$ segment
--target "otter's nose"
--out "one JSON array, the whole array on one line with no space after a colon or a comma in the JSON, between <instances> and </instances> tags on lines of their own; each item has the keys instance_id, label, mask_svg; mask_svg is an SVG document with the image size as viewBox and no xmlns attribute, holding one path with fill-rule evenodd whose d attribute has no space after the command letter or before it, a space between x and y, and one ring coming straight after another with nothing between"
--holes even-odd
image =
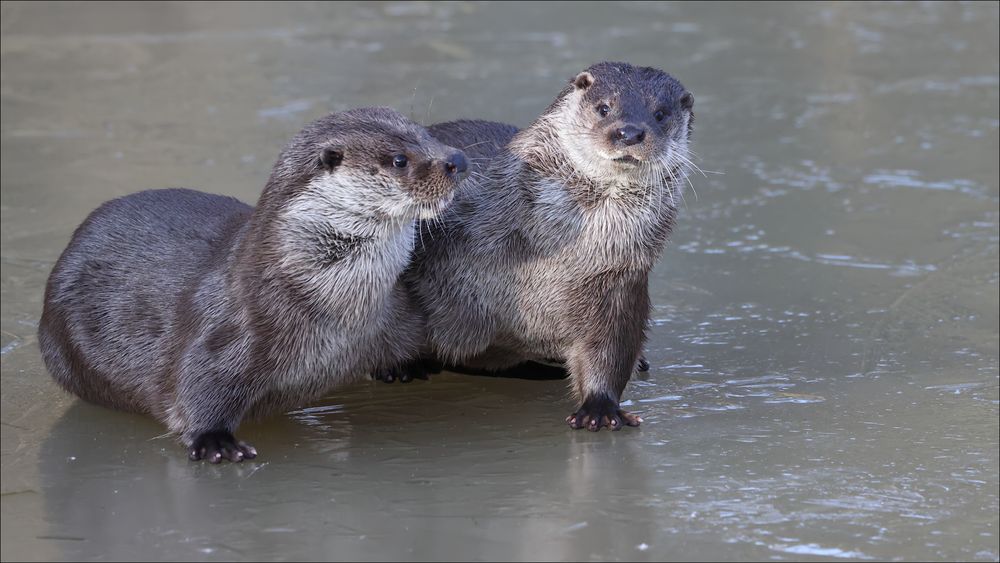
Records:
<instances>
[{"instance_id":1,"label":"otter's nose","mask_svg":"<svg viewBox=\"0 0 1000 563\"><path fill-rule=\"evenodd\" d=\"M462 174L467 171L467 161L463 153L458 152L447 158L444 165L445 165L446 174L450 176Z\"/></svg>"},{"instance_id":2,"label":"otter's nose","mask_svg":"<svg viewBox=\"0 0 1000 563\"><path fill-rule=\"evenodd\" d=\"M644 139L646 134L645 130L644 130L632 125L628 125L615 131L613 136L615 141L630 146L641 143Z\"/></svg>"}]
</instances>

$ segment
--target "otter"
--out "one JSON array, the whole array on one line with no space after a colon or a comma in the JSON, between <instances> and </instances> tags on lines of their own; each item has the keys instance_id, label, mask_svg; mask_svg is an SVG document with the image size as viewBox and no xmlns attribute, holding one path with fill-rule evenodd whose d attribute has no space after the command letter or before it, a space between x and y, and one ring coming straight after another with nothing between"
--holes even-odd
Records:
<instances>
[{"instance_id":1,"label":"otter","mask_svg":"<svg viewBox=\"0 0 1000 563\"><path fill-rule=\"evenodd\" d=\"M422 320L399 279L414 248L416 221L434 216L449 203L468 166L463 153L432 138L427 130L389 108L362 108L329 115L306 126L282 151L255 208L228 197L181 189L143 191L104 203L78 227L49 277L39 331L40 348L49 373L63 388L88 401L113 408L151 415L180 437L192 460L237 461L257 456L257 449L233 436L240 422L317 399L339 384L364 378L369 371L389 369L413 356L421 343Z\"/></svg>"},{"instance_id":2,"label":"otter","mask_svg":"<svg viewBox=\"0 0 1000 563\"><path fill-rule=\"evenodd\" d=\"M648 368L640 357L650 310L648 276L671 233L689 167L694 97L675 78L658 69L603 61L577 74L539 118L525 129L488 121L462 120L432 125L429 132L441 141L464 149L472 162L469 177L459 189L454 204L436 220L420 224L422 241L403 278L427 316L425 360L405 368L422 375L430 361L459 369L501 372L529 361L559 361L569 372L579 407L565 419L573 429L638 426L642 419L619 408L621 397L635 367Z\"/></svg>"}]
</instances>

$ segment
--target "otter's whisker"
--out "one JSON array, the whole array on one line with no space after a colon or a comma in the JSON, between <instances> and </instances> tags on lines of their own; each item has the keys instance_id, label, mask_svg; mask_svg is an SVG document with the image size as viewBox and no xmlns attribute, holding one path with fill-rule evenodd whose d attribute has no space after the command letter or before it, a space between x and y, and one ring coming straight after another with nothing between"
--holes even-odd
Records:
<instances>
[{"instance_id":1,"label":"otter's whisker","mask_svg":"<svg viewBox=\"0 0 1000 563\"><path fill-rule=\"evenodd\" d=\"M429 103L427 109L425 113L425 117L423 121L425 123L428 121L430 113L433 103L434 99L434 95L432 94L430 98Z\"/></svg>"},{"instance_id":2,"label":"otter's whisker","mask_svg":"<svg viewBox=\"0 0 1000 563\"><path fill-rule=\"evenodd\" d=\"M474 147L492 142L491 140L485 140L483 141L464 146L462 148L463 151Z\"/></svg>"}]
</instances>

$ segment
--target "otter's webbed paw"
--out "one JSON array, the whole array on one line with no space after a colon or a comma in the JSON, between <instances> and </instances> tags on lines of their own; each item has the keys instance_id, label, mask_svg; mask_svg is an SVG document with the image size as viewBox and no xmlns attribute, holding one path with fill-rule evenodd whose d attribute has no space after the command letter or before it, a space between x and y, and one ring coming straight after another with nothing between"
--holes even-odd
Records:
<instances>
[{"instance_id":1,"label":"otter's webbed paw","mask_svg":"<svg viewBox=\"0 0 1000 563\"><path fill-rule=\"evenodd\" d=\"M418 360L380 372L372 374L372 379L388 383L392 383L398 380L403 383L411 382L415 379L428 380L431 373L439 373L442 369L440 365L430 361Z\"/></svg>"},{"instance_id":2,"label":"otter's webbed paw","mask_svg":"<svg viewBox=\"0 0 1000 563\"><path fill-rule=\"evenodd\" d=\"M599 431L603 426L615 431L619 430L624 426L639 426L642 421L640 417L621 410L616 402L605 396L588 398L576 412L567 417L566 422L574 429L586 428L591 431Z\"/></svg>"},{"instance_id":3,"label":"otter's webbed paw","mask_svg":"<svg viewBox=\"0 0 1000 563\"><path fill-rule=\"evenodd\" d=\"M224 459L234 462L240 462L246 459L254 459L257 455L256 448L245 442L236 440L232 433L224 431L209 431L197 436L189 449L189 458L193 461L206 460L214 464L220 463Z\"/></svg>"}]
</instances>

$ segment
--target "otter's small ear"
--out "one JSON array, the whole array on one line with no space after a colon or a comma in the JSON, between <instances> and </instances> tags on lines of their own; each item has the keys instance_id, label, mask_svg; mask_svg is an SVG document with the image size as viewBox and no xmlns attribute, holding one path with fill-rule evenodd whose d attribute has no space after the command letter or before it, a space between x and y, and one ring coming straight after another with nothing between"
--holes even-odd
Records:
<instances>
[{"instance_id":1,"label":"otter's small ear","mask_svg":"<svg viewBox=\"0 0 1000 563\"><path fill-rule=\"evenodd\" d=\"M323 148L320 154L319 160L322 167L327 171L331 171L341 164L343 157L343 152L340 147L327 147Z\"/></svg>"},{"instance_id":2,"label":"otter's small ear","mask_svg":"<svg viewBox=\"0 0 1000 563\"><path fill-rule=\"evenodd\" d=\"M588 88L593 84L595 80L592 74L586 71L580 73L573 79L572 83L577 89L584 90Z\"/></svg>"},{"instance_id":3,"label":"otter's small ear","mask_svg":"<svg viewBox=\"0 0 1000 563\"><path fill-rule=\"evenodd\" d=\"M694 102L694 98L691 92L687 91L681 96L680 101L680 105L685 109L690 110L693 106Z\"/></svg>"}]
</instances>

